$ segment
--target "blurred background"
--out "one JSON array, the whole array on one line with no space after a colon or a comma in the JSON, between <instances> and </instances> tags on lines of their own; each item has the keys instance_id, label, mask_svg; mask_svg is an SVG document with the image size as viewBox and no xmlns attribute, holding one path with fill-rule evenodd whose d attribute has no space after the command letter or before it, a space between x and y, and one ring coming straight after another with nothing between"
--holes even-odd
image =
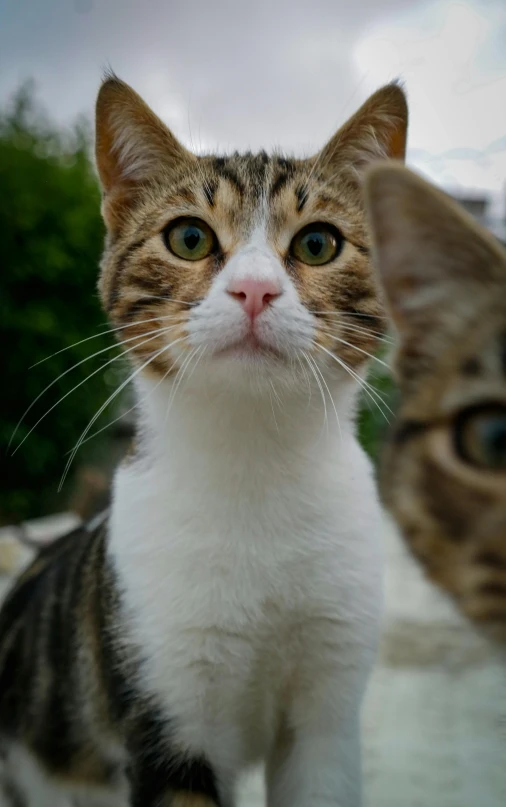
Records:
<instances>
[{"instance_id":1,"label":"blurred background","mask_svg":"<svg viewBox=\"0 0 506 807\"><path fill-rule=\"evenodd\" d=\"M315 153L339 126L377 87L399 76L405 83L410 104L408 163L450 192L506 244L506 0L129 0L0 0L0 319L2 330L2 390L0 398L0 526L24 523L22 529L0 528L0 533L48 541L102 507L107 500L111 471L130 441L133 419L128 394L107 408L76 457L61 493L57 489L70 452L91 419L126 373L98 302L95 283L104 233L99 212L100 197L92 157L93 105L103 69L110 67L139 92L188 147L197 151L277 147L300 155ZM366 804L376 807L503 807L506 803L506 687L503 663L442 595L426 581L394 531L386 528L386 603L381 648L363 713ZM375 460L387 422L370 400L361 407L360 434L366 448ZM396 392L389 375L373 373L370 382L393 408ZM262 807L266 803L258 776L240 802L243 807ZM7 580L0 567L0 597Z\"/></svg>"},{"instance_id":2,"label":"blurred background","mask_svg":"<svg viewBox=\"0 0 506 807\"><path fill-rule=\"evenodd\" d=\"M43 514L71 509L88 516L105 502L110 472L129 439L132 415L116 420L130 405L127 396L105 412L92 431L101 431L84 445L60 494L57 489L70 451L93 415L118 384L124 371L109 334L89 339L107 327L96 295L96 277L103 236L91 146L94 100L103 69L109 67L137 89L188 146L196 151L278 147L301 155L316 152L335 129L380 85L398 76L405 81L411 110L408 162L458 198L501 239L506 242L506 7L504 0L356 0L279 1L203 0L5 0L0 3L0 231L1 235L0 318L3 333L0 432L1 455L0 524L17 523ZM359 427L366 449L375 457L386 424L380 413L364 406ZM389 377L380 374L370 381L390 399L395 394ZM9 447L12 433L29 407Z\"/></svg>"}]
</instances>

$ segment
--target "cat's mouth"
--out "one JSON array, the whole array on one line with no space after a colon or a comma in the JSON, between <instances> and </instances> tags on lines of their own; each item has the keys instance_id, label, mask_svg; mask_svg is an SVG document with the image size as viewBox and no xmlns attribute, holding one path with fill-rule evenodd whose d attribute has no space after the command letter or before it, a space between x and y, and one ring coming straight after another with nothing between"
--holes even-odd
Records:
<instances>
[{"instance_id":1,"label":"cat's mouth","mask_svg":"<svg viewBox=\"0 0 506 807\"><path fill-rule=\"evenodd\" d=\"M250 359L274 358L279 359L283 358L282 353L263 341L254 333L250 333L230 345L215 353L215 356Z\"/></svg>"}]
</instances>

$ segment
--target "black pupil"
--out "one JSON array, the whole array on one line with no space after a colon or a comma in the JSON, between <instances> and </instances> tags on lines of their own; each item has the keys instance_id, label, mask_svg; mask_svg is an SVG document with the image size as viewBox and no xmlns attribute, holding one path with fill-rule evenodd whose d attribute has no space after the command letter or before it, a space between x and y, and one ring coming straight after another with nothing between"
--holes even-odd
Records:
<instances>
[{"instance_id":1,"label":"black pupil","mask_svg":"<svg viewBox=\"0 0 506 807\"><path fill-rule=\"evenodd\" d=\"M201 239L201 233L199 229L195 227L191 226L186 228L184 236L184 241L185 245L189 251L193 251L198 245Z\"/></svg>"},{"instance_id":2,"label":"black pupil","mask_svg":"<svg viewBox=\"0 0 506 807\"><path fill-rule=\"evenodd\" d=\"M484 431L484 436L487 446L487 450L490 459L494 464L503 465L506 461L506 420L493 419L490 423L486 424Z\"/></svg>"},{"instance_id":3,"label":"black pupil","mask_svg":"<svg viewBox=\"0 0 506 807\"><path fill-rule=\"evenodd\" d=\"M324 244L323 238L320 234L316 233L312 233L307 236L306 243L308 249L311 254L315 257L319 256L323 248Z\"/></svg>"}]
</instances>

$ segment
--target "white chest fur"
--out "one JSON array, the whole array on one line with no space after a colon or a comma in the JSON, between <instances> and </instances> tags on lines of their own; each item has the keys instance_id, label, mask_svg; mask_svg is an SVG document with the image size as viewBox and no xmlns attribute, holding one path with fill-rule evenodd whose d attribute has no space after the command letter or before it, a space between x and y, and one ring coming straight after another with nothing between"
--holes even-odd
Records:
<instances>
[{"instance_id":1,"label":"white chest fur","mask_svg":"<svg viewBox=\"0 0 506 807\"><path fill-rule=\"evenodd\" d=\"M346 410L341 413L341 431L332 423L322 432L322 412L317 406L285 411L275 422L271 410L211 397L194 403L190 391L173 404L166 427L163 421L167 395L151 394L147 422L161 424L157 439L144 435L141 458L117 472L111 527L111 551L129 610L129 632L145 654L145 687L157 695L170 717L177 718L182 746L204 754L221 769L230 772L270 753L287 713L296 721L294 704L318 693L320 682L329 714L342 708L331 702L328 683L339 667L356 670L353 696L358 702L375 652L381 597L381 554L378 543L380 513L368 463L353 436Z\"/></svg>"}]
</instances>

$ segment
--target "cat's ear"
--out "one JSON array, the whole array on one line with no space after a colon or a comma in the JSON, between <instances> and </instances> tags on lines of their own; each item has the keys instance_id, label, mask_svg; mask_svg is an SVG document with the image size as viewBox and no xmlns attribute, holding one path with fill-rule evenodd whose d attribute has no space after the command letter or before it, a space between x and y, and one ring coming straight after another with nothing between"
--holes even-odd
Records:
<instances>
[{"instance_id":1,"label":"cat's ear","mask_svg":"<svg viewBox=\"0 0 506 807\"><path fill-rule=\"evenodd\" d=\"M403 166L385 163L372 167L366 177L364 187L366 204L372 233L374 259L393 319L401 337L429 328L433 329L455 316L463 317L474 310L478 296L496 280L504 282L504 257L498 243L476 223L474 219L448 196Z\"/></svg>"},{"instance_id":2,"label":"cat's ear","mask_svg":"<svg viewBox=\"0 0 506 807\"><path fill-rule=\"evenodd\" d=\"M182 146L177 139L134 90L115 76L110 76L104 81L99 92L96 104L96 134L95 149L97 166L104 197L103 213L107 223L115 207L127 204L139 186L160 174L177 168L183 162L193 161L195 157Z\"/></svg>"},{"instance_id":3,"label":"cat's ear","mask_svg":"<svg viewBox=\"0 0 506 807\"><path fill-rule=\"evenodd\" d=\"M408 125L408 107L405 93L399 83L392 83L376 91L338 131L327 144L317 158L322 166L336 164L349 167L360 176L369 164L380 159L389 158L403 161L405 157Z\"/></svg>"}]
</instances>

